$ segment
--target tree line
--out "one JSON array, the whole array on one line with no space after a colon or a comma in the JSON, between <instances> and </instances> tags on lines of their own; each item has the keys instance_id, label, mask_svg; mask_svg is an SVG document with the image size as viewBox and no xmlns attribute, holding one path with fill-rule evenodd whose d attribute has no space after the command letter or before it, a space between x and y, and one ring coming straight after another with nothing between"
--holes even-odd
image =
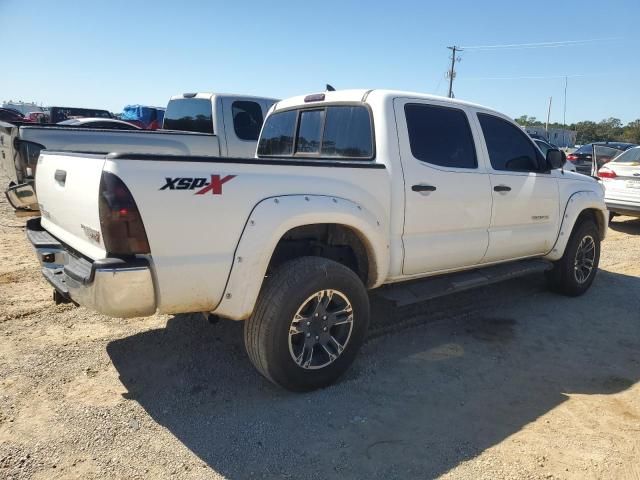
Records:
<instances>
[{"instance_id":1,"label":"tree line","mask_svg":"<svg viewBox=\"0 0 640 480\"><path fill-rule=\"evenodd\" d=\"M640 144L640 118L630 122L625 125L620 119L610 117L599 122L589 121L582 121L565 126L556 122L549 124L549 128L566 128L577 132L576 144L582 144L601 141L619 141ZM544 127L545 123L532 116L522 115L514 120L519 124L526 127L529 126Z\"/></svg>"}]
</instances>

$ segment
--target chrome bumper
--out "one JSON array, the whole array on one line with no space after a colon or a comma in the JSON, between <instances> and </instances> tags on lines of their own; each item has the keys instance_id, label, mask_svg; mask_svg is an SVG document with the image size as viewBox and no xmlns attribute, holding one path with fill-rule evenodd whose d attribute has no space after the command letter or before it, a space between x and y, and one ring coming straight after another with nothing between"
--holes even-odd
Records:
<instances>
[{"instance_id":1,"label":"chrome bumper","mask_svg":"<svg viewBox=\"0 0 640 480\"><path fill-rule=\"evenodd\" d=\"M631 202L616 200L607 200L605 197L605 202L609 211L615 213L622 215L626 215L630 216L639 217L640 215L640 203L635 202Z\"/></svg>"},{"instance_id":2,"label":"chrome bumper","mask_svg":"<svg viewBox=\"0 0 640 480\"><path fill-rule=\"evenodd\" d=\"M67 248L40 226L40 217L27 221L27 237L34 247L45 278L62 297L111 317L125 318L152 315L156 309L155 295L150 266L146 258L134 258L127 260L116 258L107 258L93 261L74 255Z\"/></svg>"}]
</instances>

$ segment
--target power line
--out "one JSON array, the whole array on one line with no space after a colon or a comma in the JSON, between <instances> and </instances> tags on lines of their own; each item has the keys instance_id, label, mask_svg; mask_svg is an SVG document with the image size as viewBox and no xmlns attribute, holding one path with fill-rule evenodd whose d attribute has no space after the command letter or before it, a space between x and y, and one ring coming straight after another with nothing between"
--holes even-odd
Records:
<instances>
[{"instance_id":1,"label":"power line","mask_svg":"<svg viewBox=\"0 0 640 480\"><path fill-rule=\"evenodd\" d=\"M544 75L534 75L512 76L481 77L462 77L466 80L508 80L531 79L555 79L574 78L597 77L607 76L614 75L620 75L620 72L604 72L606 73L584 74L558 75L552 75L548 76Z\"/></svg>"},{"instance_id":2,"label":"power line","mask_svg":"<svg viewBox=\"0 0 640 480\"><path fill-rule=\"evenodd\" d=\"M512 49L539 48L564 47L567 46L575 46L599 42L617 40L621 40L623 37L606 37L602 38L560 41L531 43L509 44L487 45L465 46L460 48L467 50L489 50Z\"/></svg>"}]
</instances>

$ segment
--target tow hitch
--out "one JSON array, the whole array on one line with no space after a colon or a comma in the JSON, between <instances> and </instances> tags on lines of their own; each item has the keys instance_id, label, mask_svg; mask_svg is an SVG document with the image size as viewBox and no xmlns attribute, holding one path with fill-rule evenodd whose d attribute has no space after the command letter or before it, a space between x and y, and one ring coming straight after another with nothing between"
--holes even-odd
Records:
<instances>
[{"instance_id":1,"label":"tow hitch","mask_svg":"<svg viewBox=\"0 0 640 480\"><path fill-rule=\"evenodd\" d=\"M56 305L64 304L69 303L73 303L77 306L71 299L54 289L53 294L53 299Z\"/></svg>"}]
</instances>

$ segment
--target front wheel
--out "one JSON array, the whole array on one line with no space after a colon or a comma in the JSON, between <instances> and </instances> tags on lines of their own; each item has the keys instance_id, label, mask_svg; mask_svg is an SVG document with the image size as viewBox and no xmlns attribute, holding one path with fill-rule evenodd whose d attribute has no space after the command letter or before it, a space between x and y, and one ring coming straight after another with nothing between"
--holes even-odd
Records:
<instances>
[{"instance_id":1,"label":"front wheel","mask_svg":"<svg viewBox=\"0 0 640 480\"><path fill-rule=\"evenodd\" d=\"M592 219L586 219L575 227L567 244L563 257L555 263L553 269L547 273L547 278L550 288L559 293L569 296L579 296L588 290L594 279L598 269L600 254L600 237L597 225Z\"/></svg>"},{"instance_id":2,"label":"front wheel","mask_svg":"<svg viewBox=\"0 0 640 480\"><path fill-rule=\"evenodd\" d=\"M245 323L244 336L246 349L252 362L260 373L275 384L294 391L309 391L329 385L339 378L350 366L365 338L369 322L369 304L367 292L361 280L353 271L334 261L317 257L303 257L285 263L266 279L252 315Z\"/></svg>"}]
</instances>

